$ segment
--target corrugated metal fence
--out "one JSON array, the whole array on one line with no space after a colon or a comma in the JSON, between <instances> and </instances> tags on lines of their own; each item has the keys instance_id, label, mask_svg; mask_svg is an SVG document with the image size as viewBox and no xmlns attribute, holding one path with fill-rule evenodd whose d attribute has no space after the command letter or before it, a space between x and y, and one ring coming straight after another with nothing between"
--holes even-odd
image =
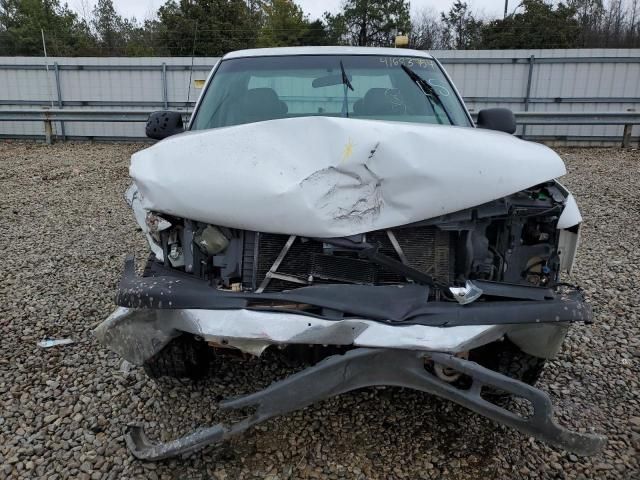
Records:
<instances>
[{"instance_id":1,"label":"corrugated metal fence","mask_svg":"<svg viewBox=\"0 0 640 480\"><path fill-rule=\"evenodd\" d=\"M545 112L615 112L636 111L640 106L640 49L580 49L572 50L436 51L431 52L444 64L472 112L491 106L504 106L516 111ZM0 108L56 107L79 109L160 109L189 110L200 93L195 81L204 79L218 58L68 58L0 57ZM614 141L618 143L622 135L622 126L575 125L571 126L527 126L524 133L527 138L558 141L564 143L588 142L598 144ZM139 123L75 123L54 124L55 136L80 137L133 138L143 136L143 125ZM21 136L42 137L44 133L42 122L1 122L0 136L9 137ZM633 137L640 134L636 125Z\"/></svg>"},{"instance_id":2,"label":"corrugated metal fence","mask_svg":"<svg viewBox=\"0 0 640 480\"><path fill-rule=\"evenodd\" d=\"M436 51L432 52L445 66L465 100L469 109L475 111L492 106L502 106L517 111L546 112L613 112L640 111L640 49L576 49L572 50L489 50L467 51ZM595 144L621 138L622 126L582 126L531 126L526 129L526 137L544 140L558 139L570 143L589 141ZM635 126L633 134L640 135L639 127Z\"/></svg>"},{"instance_id":3,"label":"corrugated metal fence","mask_svg":"<svg viewBox=\"0 0 640 480\"><path fill-rule=\"evenodd\" d=\"M139 57L135 58L119 57L79 57L75 58L51 57L46 60L40 57L0 57L0 107L14 106L19 109L38 107L57 107L79 109L120 109L141 110L158 109L189 110L201 92L194 85L194 80L204 80L218 58L194 58L192 71L192 59L179 57ZM56 136L124 138L144 137L144 125L139 123L88 123L74 122L63 125L57 122L54 126ZM0 137L25 136L40 137L44 135L42 122L1 122L0 127Z\"/></svg>"}]
</instances>

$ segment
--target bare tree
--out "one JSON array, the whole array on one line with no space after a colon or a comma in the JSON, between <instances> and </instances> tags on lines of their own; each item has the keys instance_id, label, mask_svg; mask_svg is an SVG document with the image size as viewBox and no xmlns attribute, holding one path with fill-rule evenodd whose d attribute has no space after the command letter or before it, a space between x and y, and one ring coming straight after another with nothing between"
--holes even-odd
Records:
<instances>
[{"instance_id":1,"label":"bare tree","mask_svg":"<svg viewBox=\"0 0 640 480\"><path fill-rule=\"evenodd\" d=\"M430 8L424 8L412 14L411 23L411 32L409 36L409 44L411 48L422 50L437 49L446 48L443 37L443 26L437 12Z\"/></svg>"},{"instance_id":2,"label":"bare tree","mask_svg":"<svg viewBox=\"0 0 640 480\"><path fill-rule=\"evenodd\" d=\"M577 19L581 28L581 47L597 47L628 48L640 46L640 33L639 28L640 0L568 0L568 5L575 9Z\"/></svg>"},{"instance_id":3,"label":"bare tree","mask_svg":"<svg viewBox=\"0 0 640 480\"><path fill-rule=\"evenodd\" d=\"M627 31L627 40L630 45L637 46L640 42L640 22L638 18L639 14L640 3L639 0L632 0L629 10L629 27Z\"/></svg>"},{"instance_id":4,"label":"bare tree","mask_svg":"<svg viewBox=\"0 0 640 480\"><path fill-rule=\"evenodd\" d=\"M445 13L441 13L441 19L443 26L443 38L444 42L449 48L462 49L473 49L478 47L481 41L481 30L483 23L481 20L476 19L470 8L469 4L460 0L455 0L449 11Z\"/></svg>"}]
</instances>

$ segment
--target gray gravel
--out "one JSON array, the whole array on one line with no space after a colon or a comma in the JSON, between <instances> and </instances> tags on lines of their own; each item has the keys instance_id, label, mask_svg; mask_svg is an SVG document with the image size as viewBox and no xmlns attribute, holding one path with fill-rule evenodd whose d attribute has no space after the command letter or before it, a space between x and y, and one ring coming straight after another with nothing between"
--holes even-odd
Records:
<instances>
[{"instance_id":1,"label":"gray gravel","mask_svg":"<svg viewBox=\"0 0 640 480\"><path fill-rule=\"evenodd\" d=\"M547 367L540 383L554 398L560 423L587 431L594 430L610 436L605 452L592 458L580 458L542 444L446 402L419 393L390 388L361 390L268 422L228 444L197 453L188 458L147 465L133 459L124 448L122 433L125 424L140 422L148 426L151 435L167 439L224 418L214 407L220 397L253 391L288 373L284 366L269 359L245 363L227 359L224 369L202 386L155 384L139 368L123 374L119 357L98 345L90 332L113 308L112 297L126 252L135 252L140 259L146 255L145 244L121 195L127 185L128 156L142 145L65 144L52 146L4 142L0 146L0 236L2 240L0 326L0 478L209 478L224 479L247 478L422 478L489 479L640 478L640 406L639 402L640 326L637 304L640 285L640 152L611 149L562 150L570 172L564 181L579 199L585 221L575 280L586 288L598 321L592 327L574 326L560 356ZM72 338L76 344L43 350L35 344L44 337Z\"/></svg>"}]
</instances>

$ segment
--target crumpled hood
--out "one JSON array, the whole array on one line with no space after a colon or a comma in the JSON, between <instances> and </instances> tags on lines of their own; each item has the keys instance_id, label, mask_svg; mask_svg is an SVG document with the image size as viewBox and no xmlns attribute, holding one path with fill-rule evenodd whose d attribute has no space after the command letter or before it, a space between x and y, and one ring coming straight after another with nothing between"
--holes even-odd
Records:
<instances>
[{"instance_id":1,"label":"crumpled hood","mask_svg":"<svg viewBox=\"0 0 640 480\"><path fill-rule=\"evenodd\" d=\"M129 172L139 190L144 208L198 221L240 229L315 237L339 237L398 226L453 212L491 201L565 174L565 166L560 157L546 146L521 140L511 135L481 129L329 117L303 117L261 122L182 134L167 139L133 155Z\"/></svg>"}]
</instances>

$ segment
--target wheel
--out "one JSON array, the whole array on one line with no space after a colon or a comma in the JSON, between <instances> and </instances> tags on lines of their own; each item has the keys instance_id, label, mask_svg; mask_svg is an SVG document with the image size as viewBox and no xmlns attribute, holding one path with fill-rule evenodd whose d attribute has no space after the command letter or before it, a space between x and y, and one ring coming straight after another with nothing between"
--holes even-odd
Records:
<instances>
[{"instance_id":1,"label":"wheel","mask_svg":"<svg viewBox=\"0 0 640 480\"><path fill-rule=\"evenodd\" d=\"M485 367L505 375L533 386L539 380L547 360L530 355L524 352L507 338L505 338L501 341L496 341L473 350L470 352L469 359ZM503 402L511 398L510 394L499 389L486 387L483 391L483 397L496 403Z\"/></svg>"},{"instance_id":2,"label":"wheel","mask_svg":"<svg viewBox=\"0 0 640 480\"><path fill-rule=\"evenodd\" d=\"M209 347L205 342L196 340L195 338L189 335L183 335L174 339L155 355L149 359L144 363L143 367L147 375L154 379L158 379L162 377L183 378L187 378L193 380L198 380L204 378L209 372L210 354Z\"/></svg>"}]
</instances>

